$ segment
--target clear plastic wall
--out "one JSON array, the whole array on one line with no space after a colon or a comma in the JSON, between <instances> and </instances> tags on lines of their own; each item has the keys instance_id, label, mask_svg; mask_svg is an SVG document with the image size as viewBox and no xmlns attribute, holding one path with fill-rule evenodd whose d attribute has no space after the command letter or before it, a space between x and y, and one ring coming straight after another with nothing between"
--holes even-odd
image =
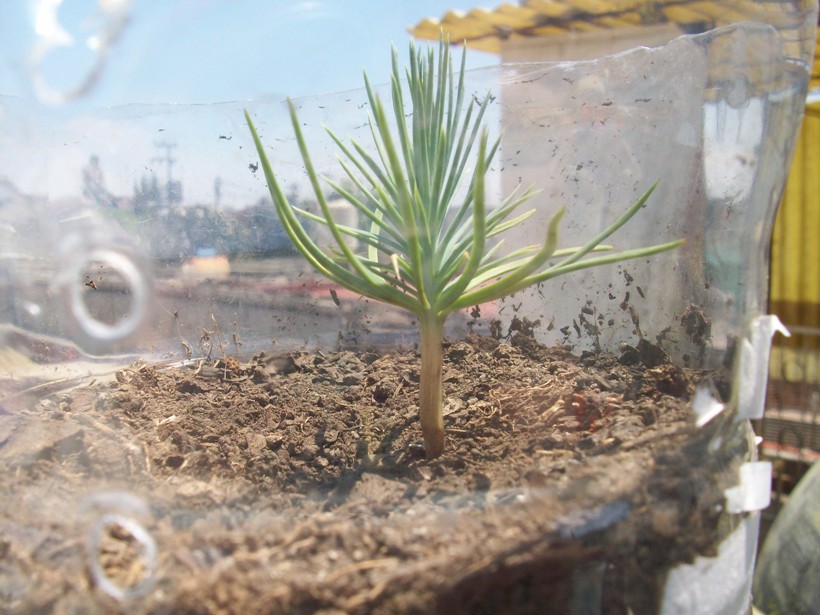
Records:
<instances>
[{"instance_id":1,"label":"clear plastic wall","mask_svg":"<svg viewBox=\"0 0 820 615\"><path fill-rule=\"evenodd\" d=\"M769 238L805 99L817 6L806 2L784 3L776 24L761 23L752 2L734 24L587 62L508 64L468 71L468 93L494 92L486 125L504 139L487 177L488 201L496 204L517 185L535 185L534 217L503 239L508 250L541 241L550 217L564 205L561 245L580 245L615 219L654 182L659 183L643 211L607 241L620 249L686 239L680 250L572 274L449 318L448 353L470 334L500 339L526 330L538 343L586 358L602 355L698 372L697 391L688 390L689 422L677 476L692 488L702 477L726 498L705 502L670 486L685 506L718 509L709 538L686 538L672 501L644 510L630 493L665 488L650 482L615 487L613 469L594 466L576 482L545 482L541 461L558 457L546 444L532 454L532 468L501 488L486 487L477 468L465 496L436 483L430 499L384 510L379 489L420 490L382 468L403 451L365 448L345 464L323 453L343 437L281 416L288 374L318 369L315 376L364 387L381 353L412 352L418 341L414 317L329 284L297 255L277 219L243 114L248 109L291 198L307 209L315 206L284 103L276 99L184 104L93 105L93 88L124 85L116 66L138 64L141 58L102 54L89 65L89 81L61 89L40 82L35 61L16 72L32 96L0 96L0 456L4 491L0 527L2 593L7 612L242 612L253 607L261 612L476 612L493 607L488 586L513 603L555 599L555 612L740 612L747 600L755 532L744 525L759 499L746 420L756 413L772 322L757 319L765 313ZM323 128L368 144L366 93L355 89L295 99L316 168L332 180L343 180L335 146ZM279 418L262 428L236 406L244 444L235 455L219 434L194 444L198 394L217 395L228 407L245 384L261 377L263 363L273 375L263 406ZM188 370L175 381L189 407L156 419L154 435L133 426L134 416L147 409L124 398L124 386L149 391L164 370ZM280 430L299 430L310 443L288 455L308 459L319 477L300 493L278 487L274 470L253 471L249 462L280 454ZM510 535L508 548L474 545L470 556L447 544L446 535L469 530L468 520L485 513ZM128 3L100 3L110 26L99 39L103 50L128 27ZM690 541L670 573L668 564L649 579L652 558L645 551ZM318 367L326 356L350 352L351 373L326 375ZM403 379L373 396L410 395L416 382L411 362ZM557 516L524 538L519 532L541 505ZM648 518L659 547L642 535L626 540L633 516ZM579 443L608 455L619 447L591 432ZM391 545L396 534L414 535L427 552ZM566 579L568 588L547 593L535 591L544 579ZM451 578L414 591L412 574ZM174 443L176 453L156 457L150 438ZM422 478L440 471L416 458L407 462ZM719 555L718 573L705 574L695 563ZM316 415L345 401L316 396ZM621 578L611 570L642 557L645 562ZM356 220L341 199L333 202L339 220ZM641 461L651 468L665 463L657 451ZM572 498L590 493L582 511L571 509ZM559 427L540 426L543 443ZM529 402L555 407L529 391ZM517 548L531 559L516 567Z\"/></svg>"}]
</instances>

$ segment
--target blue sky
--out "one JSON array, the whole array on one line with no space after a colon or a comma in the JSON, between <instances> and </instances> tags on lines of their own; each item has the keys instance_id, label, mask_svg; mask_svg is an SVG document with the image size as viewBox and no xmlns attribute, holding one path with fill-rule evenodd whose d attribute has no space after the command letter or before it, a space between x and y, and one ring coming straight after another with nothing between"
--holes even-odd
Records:
<instances>
[{"instance_id":1,"label":"blue sky","mask_svg":"<svg viewBox=\"0 0 820 615\"><path fill-rule=\"evenodd\" d=\"M123 8L128 19L105 56L92 86L80 97L62 105L40 104L36 92L37 77L55 91L70 91L82 84L98 59L87 46L92 37L104 31L105 20L96 0L0 0L0 97L0 146L0 180L5 176L24 192L58 199L79 194L81 171L91 155L99 156L109 189L116 194L127 195L143 173L156 174L161 181L166 177L155 142L163 140L177 143L175 177L185 182L185 202L208 201L215 176L222 176L224 203L237 206L251 202L264 193L264 181L249 186L247 130L242 124L242 107L252 100L271 102L360 89L364 68L374 85L389 81L391 44L399 50L402 65L406 65L410 27L425 17L442 17L449 9L466 10L476 7L475 0L294 0L106 0L98 4ZM74 43L55 47L41 59L39 74L31 68L40 43L61 28ZM285 112L274 105L260 115L270 134L290 135ZM322 121L342 130L363 120L354 107L355 119L335 111ZM468 68L499 64L496 55L468 52ZM41 12L38 27L37 8L51 7L52 24L48 22L49 11ZM214 131L232 137L231 141L217 140ZM237 101L235 105L212 104Z\"/></svg>"},{"instance_id":2,"label":"blue sky","mask_svg":"<svg viewBox=\"0 0 820 615\"><path fill-rule=\"evenodd\" d=\"M440 17L449 9L468 10L480 5L473 0L240 0L107 0L109 4L125 6L129 19L109 53L95 85L79 104L105 106L132 103L192 103L303 96L360 87L363 68L375 83L388 79L390 47L394 43L405 57L410 26L427 16ZM41 63L43 76L48 84L63 91L80 84L96 57L88 50L87 41L105 24L94 0L5 0L0 3L0 93L23 97L33 95L32 76L27 67L38 42L34 22L36 5L58 5L57 14L60 24L75 42L52 50ZM474 52L468 56L470 67L497 64L496 56Z\"/></svg>"}]
</instances>

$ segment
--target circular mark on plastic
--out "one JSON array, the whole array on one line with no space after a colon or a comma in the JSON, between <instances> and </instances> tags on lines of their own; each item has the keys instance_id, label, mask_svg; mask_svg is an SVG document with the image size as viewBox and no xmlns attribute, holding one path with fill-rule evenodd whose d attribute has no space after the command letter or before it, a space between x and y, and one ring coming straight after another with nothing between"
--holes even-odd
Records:
<instances>
[{"instance_id":1,"label":"circular mark on plastic","mask_svg":"<svg viewBox=\"0 0 820 615\"><path fill-rule=\"evenodd\" d=\"M41 101L51 104L63 104L86 95L97 82L103 70L111 48L121 36L129 21L129 6L133 0L98 0L89 7L89 13L84 19L80 18L80 26L72 27L62 23L60 11L63 0L32 0L34 29L37 35L29 59L29 73L36 93ZM54 80L61 81L70 74L69 83L55 84Z\"/></svg>"},{"instance_id":2,"label":"circular mark on plastic","mask_svg":"<svg viewBox=\"0 0 820 615\"><path fill-rule=\"evenodd\" d=\"M107 595L120 602L144 595L152 587L156 568L157 552L156 544L149 532L137 521L130 517L117 513L106 513L101 516L91 529L88 544L89 569L94 585Z\"/></svg>"},{"instance_id":3,"label":"circular mark on plastic","mask_svg":"<svg viewBox=\"0 0 820 615\"><path fill-rule=\"evenodd\" d=\"M77 261L76 268L68 278L72 280L69 286L69 299L71 312L84 333L96 340L104 342L117 342L127 338L136 332L144 320L148 310L149 293L145 277L140 269L129 256L116 249L102 247L93 249ZM107 286L113 279L121 295L130 297L128 308L106 318L99 311L91 308L88 301L93 298L91 293L100 292L103 287L103 279Z\"/></svg>"}]
</instances>

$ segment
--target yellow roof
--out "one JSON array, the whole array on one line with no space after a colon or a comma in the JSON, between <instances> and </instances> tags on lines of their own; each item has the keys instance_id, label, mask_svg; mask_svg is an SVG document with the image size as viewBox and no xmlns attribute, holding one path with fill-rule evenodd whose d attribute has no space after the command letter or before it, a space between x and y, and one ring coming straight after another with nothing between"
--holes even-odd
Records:
<instances>
[{"instance_id":1,"label":"yellow roof","mask_svg":"<svg viewBox=\"0 0 820 615\"><path fill-rule=\"evenodd\" d=\"M441 19L425 18L409 30L414 36L421 39L438 40L442 31L453 41L466 41L469 47L491 53L500 53L502 40L523 39L582 31L611 29L667 23L677 24L684 32L701 32L718 26L749 19L771 24L782 30L798 31L803 24L801 15L784 2L757 2L753 0L651 0L522 0L519 4L504 3L493 9L477 8L465 13L460 11L448 11Z\"/></svg>"}]
</instances>

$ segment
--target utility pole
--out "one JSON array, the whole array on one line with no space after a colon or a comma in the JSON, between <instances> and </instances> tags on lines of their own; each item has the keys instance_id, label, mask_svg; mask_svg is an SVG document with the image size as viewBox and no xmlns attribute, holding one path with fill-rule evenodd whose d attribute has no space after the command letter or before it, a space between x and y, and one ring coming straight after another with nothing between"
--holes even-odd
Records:
<instances>
[{"instance_id":1,"label":"utility pole","mask_svg":"<svg viewBox=\"0 0 820 615\"><path fill-rule=\"evenodd\" d=\"M153 162L164 162L166 165L166 187L165 196L167 204L181 201L181 185L173 181L172 174L172 168L176 161L172 156L172 150L177 147L177 143L172 143L164 141L155 141L154 145L159 149L165 149L165 156L151 158Z\"/></svg>"}]
</instances>

